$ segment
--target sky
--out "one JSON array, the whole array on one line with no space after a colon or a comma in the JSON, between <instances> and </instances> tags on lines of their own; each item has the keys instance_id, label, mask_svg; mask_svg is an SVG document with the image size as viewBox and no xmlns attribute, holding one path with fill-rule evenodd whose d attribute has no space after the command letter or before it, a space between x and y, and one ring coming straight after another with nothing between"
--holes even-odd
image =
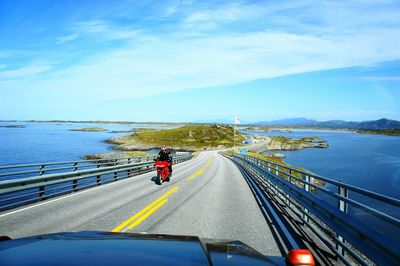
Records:
<instances>
[{"instance_id":1,"label":"sky","mask_svg":"<svg viewBox=\"0 0 400 266\"><path fill-rule=\"evenodd\" d=\"M0 0L0 119L73 120L156 121L164 122L233 121L236 116L247 122L265 121L295 117L305 117L318 120L340 119L358 121L386 118L400 120L400 0L314 1L310 0L282 1L164 1L39 0Z\"/></svg>"}]
</instances>

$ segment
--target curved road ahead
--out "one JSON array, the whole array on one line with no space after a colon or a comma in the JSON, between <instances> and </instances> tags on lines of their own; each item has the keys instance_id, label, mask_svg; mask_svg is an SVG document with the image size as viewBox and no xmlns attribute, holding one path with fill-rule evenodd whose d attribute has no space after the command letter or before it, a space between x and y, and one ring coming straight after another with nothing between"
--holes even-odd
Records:
<instances>
[{"instance_id":1,"label":"curved road ahead","mask_svg":"<svg viewBox=\"0 0 400 266\"><path fill-rule=\"evenodd\" d=\"M90 230L124 232L138 232L195 235L205 238L240 240L266 255L281 255L268 223L264 217L249 187L238 168L231 161L213 151L200 153L198 157L175 166L171 182L159 186L154 183L155 172L151 172L109 184L71 194L6 212L0 213L0 235L7 235L13 238L41 234L70 231L81 231Z\"/></svg>"}]
</instances>

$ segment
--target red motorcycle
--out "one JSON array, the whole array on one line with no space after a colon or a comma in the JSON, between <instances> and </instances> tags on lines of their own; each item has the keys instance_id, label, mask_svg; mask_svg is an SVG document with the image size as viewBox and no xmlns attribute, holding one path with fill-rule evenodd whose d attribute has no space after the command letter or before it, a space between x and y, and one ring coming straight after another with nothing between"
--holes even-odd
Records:
<instances>
[{"instance_id":1,"label":"red motorcycle","mask_svg":"<svg viewBox=\"0 0 400 266\"><path fill-rule=\"evenodd\" d=\"M171 163L167 161L156 161L155 164L156 172L157 170L156 184L161 185L163 181L169 182L171 174L169 170L169 165L170 167Z\"/></svg>"}]
</instances>

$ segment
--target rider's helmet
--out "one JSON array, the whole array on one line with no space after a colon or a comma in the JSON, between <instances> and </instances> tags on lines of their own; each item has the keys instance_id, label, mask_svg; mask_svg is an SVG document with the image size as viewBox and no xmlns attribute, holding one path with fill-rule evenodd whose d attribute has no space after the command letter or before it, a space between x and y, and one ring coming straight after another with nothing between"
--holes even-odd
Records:
<instances>
[{"instance_id":1,"label":"rider's helmet","mask_svg":"<svg viewBox=\"0 0 400 266\"><path fill-rule=\"evenodd\" d=\"M166 152L167 151L167 147L166 146L162 146L161 148L161 152L162 151Z\"/></svg>"}]
</instances>

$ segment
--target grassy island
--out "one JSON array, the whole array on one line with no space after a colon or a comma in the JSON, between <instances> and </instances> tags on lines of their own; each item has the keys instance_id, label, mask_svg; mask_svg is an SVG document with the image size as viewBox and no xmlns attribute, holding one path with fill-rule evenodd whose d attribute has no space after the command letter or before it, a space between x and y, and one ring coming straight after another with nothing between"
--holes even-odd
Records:
<instances>
[{"instance_id":1,"label":"grassy island","mask_svg":"<svg viewBox=\"0 0 400 266\"><path fill-rule=\"evenodd\" d=\"M79 131L92 132L107 131L107 129L96 127L90 127L88 128L79 128L71 129L71 131Z\"/></svg>"},{"instance_id":2,"label":"grassy island","mask_svg":"<svg viewBox=\"0 0 400 266\"><path fill-rule=\"evenodd\" d=\"M232 147L234 135L233 128L230 126L214 125L189 125L178 128L159 130L151 130L141 131L131 135L113 138L107 141L110 143L119 144L113 148L115 149L122 150L146 150L159 147L163 145L167 145L177 150L199 150ZM238 143L244 140L244 136L239 132L236 132L236 140Z\"/></svg>"}]
</instances>

